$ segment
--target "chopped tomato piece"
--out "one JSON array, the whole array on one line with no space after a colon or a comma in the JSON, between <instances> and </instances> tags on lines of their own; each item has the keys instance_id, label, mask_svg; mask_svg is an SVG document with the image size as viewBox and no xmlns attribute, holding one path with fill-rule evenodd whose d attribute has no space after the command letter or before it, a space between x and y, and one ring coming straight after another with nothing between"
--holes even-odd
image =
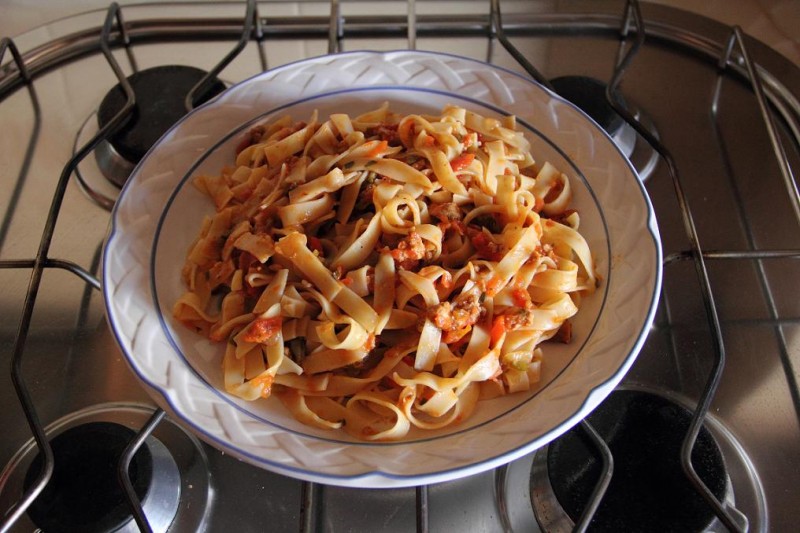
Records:
<instances>
[{"instance_id":1,"label":"chopped tomato piece","mask_svg":"<svg viewBox=\"0 0 800 533\"><path fill-rule=\"evenodd\" d=\"M265 373L252 379L249 383L254 386L260 388L261 390L260 394L262 398L266 398L270 396L271 392L271 388L274 381L274 376L267 373Z\"/></svg>"},{"instance_id":2,"label":"chopped tomato piece","mask_svg":"<svg viewBox=\"0 0 800 533\"><path fill-rule=\"evenodd\" d=\"M485 232L479 231L470 232L469 237L479 256L490 261L499 261L503 258L504 254L502 245L495 243Z\"/></svg>"},{"instance_id":3,"label":"chopped tomato piece","mask_svg":"<svg viewBox=\"0 0 800 533\"><path fill-rule=\"evenodd\" d=\"M507 330L506 327L505 318L504 314L499 316L495 317L490 333L491 340L492 346L496 346L501 339L505 336Z\"/></svg>"},{"instance_id":4,"label":"chopped tomato piece","mask_svg":"<svg viewBox=\"0 0 800 533\"><path fill-rule=\"evenodd\" d=\"M364 345L363 349L366 351L370 351L374 349L376 345L376 338L374 334L369 334L368 338Z\"/></svg>"},{"instance_id":5,"label":"chopped tomato piece","mask_svg":"<svg viewBox=\"0 0 800 533\"><path fill-rule=\"evenodd\" d=\"M387 140L382 140L378 142L375 141L376 145L366 155L366 157L371 159L375 158L388 148L388 144Z\"/></svg>"},{"instance_id":6,"label":"chopped tomato piece","mask_svg":"<svg viewBox=\"0 0 800 533\"><path fill-rule=\"evenodd\" d=\"M463 339L472 329L472 325L468 325L465 327L460 329L456 329L445 331L442 337L442 342L449 345L453 345L457 343Z\"/></svg>"},{"instance_id":7,"label":"chopped tomato piece","mask_svg":"<svg viewBox=\"0 0 800 533\"><path fill-rule=\"evenodd\" d=\"M313 251L317 251L319 254L323 254L324 250L323 249L322 244L319 238L312 236L308 237L308 245L309 249Z\"/></svg>"},{"instance_id":8,"label":"chopped tomato piece","mask_svg":"<svg viewBox=\"0 0 800 533\"><path fill-rule=\"evenodd\" d=\"M282 325L282 317L274 317L272 318L262 318L254 320L245 331L242 336L243 341L255 343L262 343L267 341L281 331Z\"/></svg>"},{"instance_id":9,"label":"chopped tomato piece","mask_svg":"<svg viewBox=\"0 0 800 533\"><path fill-rule=\"evenodd\" d=\"M454 172L457 172L466 168L472 163L475 157L474 153L462 153L454 158L450 163L451 167Z\"/></svg>"},{"instance_id":10,"label":"chopped tomato piece","mask_svg":"<svg viewBox=\"0 0 800 533\"><path fill-rule=\"evenodd\" d=\"M470 337L468 334L473 328L469 327L460 338L456 339L451 342L448 342L444 339L448 338L447 336L451 334L456 334L460 331L447 332L443 337L443 342L449 345L449 347L453 353L457 352L469 341Z\"/></svg>"},{"instance_id":11,"label":"chopped tomato piece","mask_svg":"<svg viewBox=\"0 0 800 533\"><path fill-rule=\"evenodd\" d=\"M517 286L512 291L512 297L514 301L515 305L521 308L527 308L531 303L530 295L527 290L521 287Z\"/></svg>"},{"instance_id":12,"label":"chopped tomato piece","mask_svg":"<svg viewBox=\"0 0 800 533\"><path fill-rule=\"evenodd\" d=\"M492 276L486 284L486 291L487 295L492 296L496 295L497 291L499 287L502 282L501 278L497 276Z\"/></svg>"}]
</instances>

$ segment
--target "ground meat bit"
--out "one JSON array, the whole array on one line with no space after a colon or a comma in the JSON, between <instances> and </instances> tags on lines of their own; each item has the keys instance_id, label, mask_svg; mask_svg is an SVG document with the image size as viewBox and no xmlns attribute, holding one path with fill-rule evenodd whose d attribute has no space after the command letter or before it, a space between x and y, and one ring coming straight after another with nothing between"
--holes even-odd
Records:
<instances>
[{"instance_id":1,"label":"ground meat bit","mask_svg":"<svg viewBox=\"0 0 800 533\"><path fill-rule=\"evenodd\" d=\"M253 225L253 232L255 233L270 234L275 221L273 209L260 209L250 218Z\"/></svg>"},{"instance_id":2,"label":"ground meat bit","mask_svg":"<svg viewBox=\"0 0 800 533\"><path fill-rule=\"evenodd\" d=\"M239 144L236 149L236 153L237 155L242 151L252 145L256 144L260 142L265 132L265 128L264 125L258 125L252 128L251 128L247 135Z\"/></svg>"},{"instance_id":3,"label":"ground meat bit","mask_svg":"<svg viewBox=\"0 0 800 533\"><path fill-rule=\"evenodd\" d=\"M373 183L364 182L360 191L355 206L354 211L360 213L365 212L369 208L373 206L373 195L375 187Z\"/></svg>"},{"instance_id":4,"label":"ground meat bit","mask_svg":"<svg viewBox=\"0 0 800 533\"><path fill-rule=\"evenodd\" d=\"M439 328L446 332L449 331L458 331L468 329L479 320L484 311L480 303L480 293L476 290L472 290L456 297L453 303L446 301L428 308L426 316Z\"/></svg>"},{"instance_id":5,"label":"ground meat bit","mask_svg":"<svg viewBox=\"0 0 800 533\"><path fill-rule=\"evenodd\" d=\"M264 125L258 125L254 127L249 131L249 136L252 144L256 144L256 143L260 142L266 130Z\"/></svg>"},{"instance_id":6,"label":"ground meat bit","mask_svg":"<svg viewBox=\"0 0 800 533\"><path fill-rule=\"evenodd\" d=\"M558 259L551 244L544 244L536 247L526 263L535 263L543 257L547 257L556 262L558 261Z\"/></svg>"},{"instance_id":7,"label":"ground meat bit","mask_svg":"<svg viewBox=\"0 0 800 533\"><path fill-rule=\"evenodd\" d=\"M448 203L436 204L431 204L429 207L429 213L442 222L448 223L453 221L462 219L462 214L460 208L454 202L446 202Z\"/></svg>"},{"instance_id":8,"label":"ground meat bit","mask_svg":"<svg viewBox=\"0 0 800 533\"><path fill-rule=\"evenodd\" d=\"M496 243L484 232L470 227L466 229L472 245L475 247L479 257L492 261L500 261L504 256L506 252L505 247L501 244Z\"/></svg>"},{"instance_id":9,"label":"ground meat bit","mask_svg":"<svg viewBox=\"0 0 800 533\"><path fill-rule=\"evenodd\" d=\"M426 250L423 240L415 231L412 231L398 243L396 248L390 250L391 255L395 261L397 266L409 270L417 266L419 261L425 258L426 254Z\"/></svg>"},{"instance_id":10,"label":"ground meat bit","mask_svg":"<svg viewBox=\"0 0 800 533\"><path fill-rule=\"evenodd\" d=\"M408 158L407 163L413 168L417 170L422 171L430 167L429 161L423 157L412 156Z\"/></svg>"},{"instance_id":11,"label":"ground meat bit","mask_svg":"<svg viewBox=\"0 0 800 533\"><path fill-rule=\"evenodd\" d=\"M306 127L307 125L305 121L300 121L290 126L288 126L281 129L276 133L271 136L271 139L275 141L281 140L298 131Z\"/></svg>"},{"instance_id":12,"label":"ground meat bit","mask_svg":"<svg viewBox=\"0 0 800 533\"><path fill-rule=\"evenodd\" d=\"M504 315L504 324L506 331L531 328L534 323L534 308L523 309L519 308L509 309ZM553 340L565 343L570 343L572 335L572 325L569 320L565 320L553 337Z\"/></svg>"},{"instance_id":13,"label":"ground meat bit","mask_svg":"<svg viewBox=\"0 0 800 533\"><path fill-rule=\"evenodd\" d=\"M366 137L377 137L381 140L386 140L389 146L401 146L401 141L397 132L398 124L388 124L382 123L375 126L373 126L366 129L365 134Z\"/></svg>"},{"instance_id":14,"label":"ground meat bit","mask_svg":"<svg viewBox=\"0 0 800 533\"><path fill-rule=\"evenodd\" d=\"M502 222L494 214L489 213L480 215L472 219L470 225L480 228L486 228L491 234L498 234L502 232L503 226Z\"/></svg>"},{"instance_id":15,"label":"ground meat bit","mask_svg":"<svg viewBox=\"0 0 800 533\"><path fill-rule=\"evenodd\" d=\"M208 272L210 288L213 289L222 284L227 284L234 273L236 269L232 260L228 260L226 261L218 261L210 268Z\"/></svg>"},{"instance_id":16,"label":"ground meat bit","mask_svg":"<svg viewBox=\"0 0 800 533\"><path fill-rule=\"evenodd\" d=\"M505 320L505 327L507 331L512 331L514 330L532 327L534 318L533 309L513 308L508 314L504 314Z\"/></svg>"},{"instance_id":17,"label":"ground meat bit","mask_svg":"<svg viewBox=\"0 0 800 533\"><path fill-rule=\"evenodd\" d=\"M452 307L449 301L443 302L428 308L426 316L438 328L444 331L452 330L454 321L452 314Z\"/></svg>"}]
</instances>

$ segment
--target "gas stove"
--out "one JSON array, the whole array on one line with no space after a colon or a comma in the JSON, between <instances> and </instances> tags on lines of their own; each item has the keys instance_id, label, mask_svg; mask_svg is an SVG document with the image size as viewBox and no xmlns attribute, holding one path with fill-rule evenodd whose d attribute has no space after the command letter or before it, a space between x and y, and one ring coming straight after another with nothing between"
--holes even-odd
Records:
<instances>
[{"instance_id":1,"label":"gas stove","mask_svg":"<svg viewBox=\"0 0 800 533\"><path fill-rule=\"evenodd\" d=\"M50 22L0 44L0 214L0 340L0 469L1 531L215 531L220 529L330 531L623 531L794 531L800 456L800 303L800 196L793 170L800 165L800 67L740 30L681 10L642 2L334 2L228 2L113 5ZM402 48L454 53L493 63L532 77L579 105L609 133L637 170L651 197L664 246L664 283L658 315L638 359L620 386L585 420L547 446L495 470L454 481L415 488L374 490L327 486L288 478L245 464L205 444L156 407L131 373L107 326L98 276L102 246L115 200L129 172L173 121L226 87L270 68L309 57L349 50Z\"/></svg>"}]
</instances>

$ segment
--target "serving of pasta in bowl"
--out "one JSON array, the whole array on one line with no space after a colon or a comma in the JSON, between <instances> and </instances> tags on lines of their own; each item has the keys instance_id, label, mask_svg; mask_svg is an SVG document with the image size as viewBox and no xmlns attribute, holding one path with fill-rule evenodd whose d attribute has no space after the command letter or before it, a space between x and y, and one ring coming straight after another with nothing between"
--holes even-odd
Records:
<instances>
[{"instance_id":1,"label":"serving of pasta in bowl","mask_svg":"<svg viewBox=\"0 0 800 533\"><path fill-rule=\"evenodd\" d=\"M585 417L617 384L634 361L652 320L661 279L661 247L650 203L634 171L606 135L579 110L520 75L466 58L419 52L357 52L304 61L275 69L236 85L174 126L138 166L116 206L104 256L104 290L110 325L134 372L163 409L212 445L256 465L290 476L331 484L365 487L407 486L456 478L504 464L545 444Z\"/></svg>"}]
</instances>

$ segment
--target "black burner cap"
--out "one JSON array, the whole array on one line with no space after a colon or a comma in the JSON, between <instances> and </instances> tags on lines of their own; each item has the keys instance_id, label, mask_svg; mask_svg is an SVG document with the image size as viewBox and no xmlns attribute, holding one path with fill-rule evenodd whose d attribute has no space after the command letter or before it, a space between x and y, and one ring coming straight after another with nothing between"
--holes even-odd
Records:
<instances>
[{"instance_id":1,"label":"black burner cap","mask_svg":"<svg viewBox=\"0 0 800 533\"><path fill-rule=\"evenodd\" d=\"M577 106L587 114L610 135L616 134L624 124L624 119L620 117L606 99L606 84L596 79L590 77L573 75L555 78L549 81L557 93ZM621 102L621 96L617 90L615 97Z\"/></svg>"},{"instance_id":2,"label":"black burner cap","mask_svg":"<svg viewBox=\"0 0 800 533\"><path fill-rule=\"evenodd\" d=\"M123 158L134 164L139 162L146 153L167 130L186 114L185 99L190 90L208 73L203 70L188 66L166 65L151 68L137 72L127 78L133 89L135 96L135 104L134 109L122 128L110 137L109 142ZM108 123L124 106L127 101L124 91L118 83L104 98L98 111L98 123L101 128ZM215 79L197 102L198 106L223 91L226 87L221 81Z\"/></svg>"},{"instance_id":3,"label":"black burner cap","mask_svg":"<svg viewBox=\"0 0 800 533\"><path fill-rule=\"evenodd\" d=\"M590 531L700 531L707 527L715 515L684 475L680 462L680 450L691 421L691 414L687 409L660 396L638 391L614 391L587 419L608 445L614 457L614 469L609 487L590 525ZM549 476L556 498L573 521L577 521L586 505L602 471L602 465L595 448L580 428L574 428L549 446L547 460ZM727 478L721 453L711 434L702 427L692 454L692 462L698 475L720 501L724 499Z\"/></svg>"},{"instance_id":4,"label":"black burner cap","mask_svg":"<svg viewBox=\"0 0 800 533\"><path fill-rule=\"evenodd\" d=\"M44 489L28 509L28 513L32 521L45 532L75 532L88 533L114 531L131 519L126 496L118 482L117 469L120 458L125 448L135 436L135 431L118 424L107 422L92 422L68 429L51 440L55 463L53 475ZM152 455L147 447L143 446L138 450L130 464L129 473L135 491L140 501L145 497L152 479ZM41 454L37 454L27 472L24 485L26 491L31 486L40 473L43 461Z\"/></svg>"}]
</instances>

